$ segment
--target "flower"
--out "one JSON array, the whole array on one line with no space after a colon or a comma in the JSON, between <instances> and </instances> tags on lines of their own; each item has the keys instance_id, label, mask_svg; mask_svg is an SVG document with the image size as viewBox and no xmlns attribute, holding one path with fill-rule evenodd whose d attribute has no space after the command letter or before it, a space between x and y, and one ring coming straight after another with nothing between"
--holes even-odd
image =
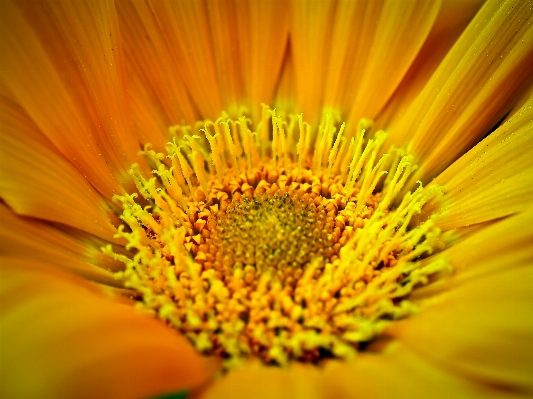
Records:
<instances>
[{"instance_id":1,"label":"flower","mask_svg":"<svg viewBox=\"0 0 533 399\"><path fill-rule=\"evenodd\" d=\"M7 2L2 3L1 160L1 233L2 392L7 397L141 398L185 390L198 397L448 397L455 393L466 397L505 397L532 394L533 13L530 1L443 3L438 2ZM383 286L385 294L406 287L413 290L383 302L365 302L371 334L352 345L330 346L335 359L324 359L320 352L309 359L319 365L295 361L300 346L260 357L283 363L289 353L286 367L269 367L254 360L221 375L217 356L203 357L192 345L209 350L213 335L192 334L196 313L185 314L189 328L170 318L177 309L161 306L164 296L151 307L150 296L166 292L157 282L172 282L172 273L165 277L140 272L146 259L154 259L154 273L188 264L188 281L197 278L203 236L187 243L183 229L164 239L160 226L186 227L186 221L165 222L164 216L179 218L181 211L164 212L174 202L183 212L190 198L199 206L203 195L222 193L217 204L225 203L237 215L222 227L241 226L251 211L242 197L292 180L319 188L312 199L325 198L323 213L339 193L356 210L337 220L346 232L346 224L356 226L343 244L355 265L360 263L359 242L375 239L390 226L417 237L409 247L393 247L391 265L374 263L368 283L390 270L402 272ZM169 125L185 132L196 120L215 119L225 110L234 119L245 105L251 119L273 127L262 132L247 122L227 121L231 128L211 137L209 125L203 141L183 136L190 145L167 134ZM277 230L280 220L297 230L300 223L277 196L255 197L261 208L270 200L284 210L276 214L259 214L260 225ZM361 149L368 148L364 178L357 180L358 156L346 164L346 177L336 158L356 152L363 127L374 135ZM327 264L349 270L352 264L330 254L329 263L316 258L302 260L302 271L310 270L307 285L315 268L327 275ZM326 226L304 193L288 194L311 220L311 227ZM262 162L264 176L206 193L237 174L249 172ZM398 225L391 222L401 205L390 198L390 205L379 207L392 192L414 212L402 214ZM134 191L164 211L146 210L133 201ZM410 203L418 179L431 194ZM289 115L301 111L310 127L291 125ZM396 150L379 150L385 129ZM385 153L411 155L393 162L377 158ZM397 180L379 175L388 164L391 172L399 171ZM242 278L253 282L255 271L243 268ZM132 305L139 304L160 319L141 314ZM179 282L192 293L204 284ZM307 154L289 174L285 165ZM183 184L168 183L180 168ZM206 219L191 217L197 233ZM347 124L334 128L337 110ZM155 164L158 186L147 178ZM258 104L269 103L279 109L277 115ZM169 141L169 161L159 156ZM182 187L187 195L171 194L171 187ZM298 148L291 132L304 134ZM395 242L392 236L383 236L383 245ZM385 322L387 317L408 316L398 321ZM268 240L268 229L261 231L261 242ZM242 139L242 153L232 140ZM282 245L284 235L268 245ZM328 186L332 172L339 180ZM185 250L195 253L192 264Z\"/></svg>"}]
</instances>

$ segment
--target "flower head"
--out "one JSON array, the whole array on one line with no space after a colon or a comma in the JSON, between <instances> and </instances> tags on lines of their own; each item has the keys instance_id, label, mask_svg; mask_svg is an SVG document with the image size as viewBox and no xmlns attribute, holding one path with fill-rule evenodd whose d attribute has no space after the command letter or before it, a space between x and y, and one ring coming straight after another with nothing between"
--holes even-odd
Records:
<instances>
[{"instance_id":1,"label":"flower head","mask_svg":"<svg viewBox=\"0 0 533 399\"><path fill-rule=\"evenodd\" d=\"M205 397L357 397L424 396L437 385L441 394L486 397L533 393L530 312L532 303L533 93L533 33L530 2L447 3L418 1L338 2L223 1L5 2L1 26L5 50L0 88L2 126L1 139L2 330L2 392L5 396L142 398L177 391Z\"/></svg>"}]
</instances>

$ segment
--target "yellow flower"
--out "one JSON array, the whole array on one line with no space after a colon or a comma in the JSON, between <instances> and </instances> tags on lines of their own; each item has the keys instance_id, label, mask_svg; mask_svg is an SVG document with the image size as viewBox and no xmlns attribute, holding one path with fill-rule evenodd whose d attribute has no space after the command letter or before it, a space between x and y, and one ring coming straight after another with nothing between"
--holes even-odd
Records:
<instances>
[{"instance_id":1,"label":"yellow flower","mask_svg":"<svg viewBox=\"0 0 533 399\"><path fill-rule=\"evenodd\" d=\"M0 244L1 395L10 398L142 398L184 391L201 398L293 397L310 398L467 397L494 398L533 395L533 318L533 41L531 1L446 2L434 1L119 1L4 1L1 6ZM265 269L261 269L257 248L267 245ZM254 248L255 260L248 262L247 244ZM302 248L286 247L294 237Z\"/></svg>"}]
</instances>

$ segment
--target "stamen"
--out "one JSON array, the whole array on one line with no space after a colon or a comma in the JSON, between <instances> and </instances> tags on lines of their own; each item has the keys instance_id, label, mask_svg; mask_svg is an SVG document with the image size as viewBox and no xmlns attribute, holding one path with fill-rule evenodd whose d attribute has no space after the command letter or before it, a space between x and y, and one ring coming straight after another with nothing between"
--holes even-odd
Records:
<instances>
[{"instance_id":1,"label":"stamen","mask_svg":"<svg viewBox=\"0 0 533 399\"><path fill-rule=\"evenodd\" d=\"M253 355L268 364L286 365L292 360L317 362L327 357L350 357L366 342L378 336L386 325L417 310L407 297L418 286L427 283L429 276L450 266L441 261L417 262L439 246L440 233L432 217L415 227L410 225L424 204L441 191L435 184L427 190L420 185L397 203L396 198L415 169L412 156L394 148L380 156L387 134L379 130L365 143L366 130L373 128L370 121L363 119L353 133L343 123L337 133L334 114L327 113L313 145L311 127L298 115L283 116L263 105L262 119L253 133L245 116L233 121L225 115L215 122L205 121L200 135L193 135L190 127L174 128L186 141L174 137L167 147L168 155L160 154L145 146L143 153L154 169L154 177L147 180L134 164L129 171L140 194L149 205L142 208L136 201L136 194L115 197L123 209L118 236L126 239L133 258L113 253L109 245L103 252L126 264L125 271L116 274L130 288L138 291L138 306L184 334L200 352L223 357L227 369ZM215 169L205 170L208 163Z\"/></svg>"}]
</instances>

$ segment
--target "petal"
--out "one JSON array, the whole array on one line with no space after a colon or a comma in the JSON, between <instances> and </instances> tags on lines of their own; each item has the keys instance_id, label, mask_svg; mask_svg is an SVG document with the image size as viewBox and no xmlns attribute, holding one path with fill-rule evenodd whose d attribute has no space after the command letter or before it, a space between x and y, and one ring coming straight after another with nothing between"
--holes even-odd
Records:
<instances>
[{"instance_id":1,"label":"petal","mask_svg":"<svg viewBox=\"0 0 533 399\"><path fill-rule=\"evenodd\" d=\"M479 278L511 269L517 269L531 266L533 262L533 219L533 211L530 207L530 210L488 225L479 229L456 244L442 252L424 260L423 262L433 261L437 258L443 258L453 266L453 273L451 278L438 280L434 283L415 290L412 295L413 298L421 298L434 295L445 290L450 289Z\"/></svg>"},{"instance_id":2,"label":"petal","mask_svg":"<svg viewBox=\"0 0 533 399\"><path fill-rule=\"evenodd\" d=\"M280 73L279 82L276 90L274 104L275 107L283 110L288 113L295 113L299 112L296 107L296 99L295 95L296 91L295 74L293 57L288 48L283 61L282 69Z\"/></svg>"},{"instance_id":3,"label":"petal","mask_svg":"<svg viewBox=\"0 0 533 399\"><path fill-rule=\"evenodd\" d=\"M392 325L389 332L422 356L446 369L499 388L533 394L533 347L531 343L533 339L533 320L530 315L533 304L533 257L529 256L529 268L515 268L499 273L495 273L471 280L466 284L458 285L432 300L418 315ZM510 268L513 264L505 264Z\"/></svg>"},{"instance_id":4,"label":"petal","mask_svg":"<svg viewBox=\"0 0 533 399\"><path fill-rule=\"evenodd\" d=\"M511 398L513 395L498 391L440 369L398 342L394 342L382 353L364 353L349 361L330 361L323 367L293 363L288 370L251 363L231 372L198 395L194 399L243 398L309 398L378 399L399 398L424 399L428 397L446 399L451 397L458 398Z\"/></svg>"},{"instance_id":5,"label":"petal","mask_svg":"<svg viewBox=\"0 0 533 399\"><path fill-rule=\"evenodd\" d=\"M374 354L362 354L348 363L332 362L326 367L325 374L332 397L338 398L369 399L408 398L412 399L439 398L487 398L507 398L514 397L511 393L507 394L476 383L461 376L457 376L437 367L412 351L400 342L395 342L388 346L385 352Z\"/></svg>"},{"instance_id":6,"label":"petal","mask_svg":"<svg viewBox=\"0 0 533 399\"><path fill-rule=\"evenodd\" d=\"M223 105L235 105L240 102L244 95L241 71L241 66L239 60L240 54L240 49L236 46L239 42L239 35L238 24L247 22L246 20L240 21L237 20L237 5L231 1L221 2L217 0L213 1L207 0L205 7L205 12L208 18L208 22L213 54L216 65L215 71L217 75L217 81L221 95Z\"/></svg>"},{"instance_id":7,"label":"petal","mask_svg":"<svg viewBox=\"0 0 533 399\"><path fill-rule=\"evenodd\" d=\"M378 19L371 28L371 40L365 41L368 37L362 39L363 46L370 46L369 51L364 57L364 62L361 62L361 58L355 58L355 62L365 65L358 82L354 82L352 77L350 83L352 88L357 87L356 96L348 104L353 104L349 120L355 125L362 117L374 119L385 105L400 83L423 45L434 23L441 5L441 1L411 1L405 2L393 0L389 0L384 3ZM351 28L346 31L350 35Z\"/></svg>"},{"instance_id":8,"label":"petal","mask_svg":"<svg viewBox=\"0 0 533 399\"><path fill-rule=\"evenodd\" d=\"M335 6L334 2L298 1L293 2L293 20L291 32L291 47L294 57L298 107L311 123L314 115L320 115L322 106L339 108L348 115L354 126L361 117L374 118L389 99L418 53L432 26L440 6L440 1L422 1L400 2L392 0L363 2L341 1Z\"/></svg>"},{"instance_id":9,"label":"petal","mask_svg":"<svg viewBox=\"0 0 533 399\"><path fill-rule=\"evenodd\" d=\"M266 366L258 362L250 362L229 373L196 397L206 399L228 398L235 399L255 398L275 399L320 399L334 397L328 394L322 374L319 369L311 365L295 363L288 369Z\"/></svg>"},{"instance_id":10,"label":"petal","mask_svg":"<svg viewBox=\"0 0 533 399\"><path fill-rule=\"evenodd\" d=\"M2 16L2 81L15 100L21 105L37 126L101 193L110 198L114 192L122 192L118 183L125 185L130 181L126 169L135 161L138 144L136 138L132 139L124 93L123 65L120 36L113 4L106 2L79 1L73 2L14 2L4 1Z\"/></svg>"},{"instance_id":11,"label":"petal","mask_svg":"<svg viewBox=\"0 0 533 399\"><path fill-rule=\"evenodd\" d=\"M117 286L123 285L114 278L111 272L122 270L123 265L104 255L99 248L109 243L105 241L79 231L75 232L62 230L56 227L31 218L25 218L15 215L5 204L0 204L0 253L4 256L37 260L67 270L87 279L101 283ZM117 253L121 253L121 247L115 246L114 249Z\"/></svg>"},{"instance_id":12,"label":"petal","mask_svg":"<svg viewBox=\"0 0 533 399\"><path fill-rule=\"evenodd\" d=\"M523 112L527 105L530 104L533 98L533 83L516 102L516 103L506 117L505 120L506 121L512 118L519 112Z\"/></svg>"},{"instance_id":13,"label":"petal","mask_svg":"<svg viewBox=\"0 0 533 399\"><path fill-rule=\"evenodd\" d=\"M110 221L111 211L104 200L71 163L66 160L42 134L23 110L18 106L4 97L0 97L0 121L2 128L0 134L0 157L2 161L0 172L0 196L16 213L68 225L112 241L116 229Z\"/></svg>"},{"instance_id":14,"label":"petal","mask_svg":"<svg viewBox=\"0 0 533 399\"><path fill-rule=\"evenodd\" d=\"M136 313L133 308L115 304L89 289L84 282L35 262L10 260L2 263L2 274L0 294L2 329L2 361L10 366L2 369L0 388L2 396L16 398L28 397L39 398L92 398L127 399L141 398L166 392L191 389L208 381L214 370L185 340L157 321Z\"/></svg>"},{"instance_id":15,"label":"petal","mask_svg":"<svg viewBox=\"0 0 533 399\"><path fill-rule=\"evenodd\" d=\"M280 77L286 51L288 46L290 17L290 12L280 12L287 4L285 0L256 1L252 0L238 0L236 4L239 49L241 62L242 83L244 87L247 104L251 108L253 120L258 120L260 116L260 103L272 104ZM231 42L226 42L226 49L233 47ZM226 56L230 56L231 52L226 50ZM214 1L214 3L222 4L222 2ZM225 79L221 75L218 79Z\"/></svg>"},{"instance_id":16,"label":"petal","mask_svg":"<svg viewBox=\"0 0 533 399\"><path fill-rule=\"evenodd\" d=\"M510 0L502 3L490 1L484 5L432 76L430 80L404 115L389 127L392 139L398 146L411 142L410 151L420 158L420 167L412 177L413 182L419 179L426 181L437 174L480 139L510 110L514 103L531 83L533 67L533 25L527 21L532 18L533 10L527 2Z\"/></svg>"},{"instance_id":17,"label":"petal","mask_svg":"<svg viewBox=\"0 0 533 399\"><path fill-rule=\"evenodd\" d=\"M291 44L291 50L294 66L294 73L297 103L297 111L303 113L306 120L313 125L319 120L322 104L324 87L321 83L326 75L329 55L329 49L334 22L334 2L324 1L292 1L292 16L290 36Z\"/></svg>"},{"instance_id":18,"label":"petal","mask_svg":"<svg viewBox=\"0 0 533 399\"><path fill-rule=\"evenodd\" d=\"M434 24L420 51L392 97L379 115L375 125L385 129L393 119L398 119L405 113L409 106L427 83L438 66L483 4L482 0L471 1L457 0L445 0L442 4Z\"/></svg>"},{"instance_id":19,"label":"petal","mask_svg":"<svg viewBox=\"0 0 533 399\"><path fill-rule=\"evenodd\" d=\"M192 125L198 118L197 113L184 85L180 74L175 72L179 67L172 56L172 52L167 47L165 39L165 32L161 30L156 17L147 2L137 1L133 2L119 1L116 5L123 40L129 91L132 110L132 117L141 142L164 146L168 140L168 127L184 120Z\"/></svg>"},{"instance_id":20,"label":"petal","mask_svg":"<svg viewBox=\"0 0 533 399\"><path fill-rule=\"evenodd\" d=\"M182 78L193 101L199 111L201 117L205 118L218 116L222 110L221 94L218 85L216 73L216 64L213 53L210 32L209 22L202 2L174 1L152 1L150 6L159 24L159 28L163 32L169 54L173 57L178 68L174 73L178 73Z\"/></svg>"},{"instance_id":21,"label":"petal","mask_svg":"<svg viewBox=\"0 0 533 399\"><path fill-rule=\"evenodd\" d=\"M260 102L271 103L278 80L288 37L288 13L279 11L286 3L279 1L217 1L197 2L175 1L151 2L150 6L152 11L166 42L166 46L186 87L202 118L216 118L223 109L235 113L242 104L248 106L255 117L258 113Z\"/></svg>"},{"instance_id":22,"label":"petal","mask_svg":"<svg viewBox=\"0 0 533 399\"><path fill-rule=\"evenodd\" d=\"M429 204L428 207L440 205L438 212L440 218L437 223L442 229L447 230L495 219L518 212L530 207L533 202L533 126L533 97L530 97L525 105L495 131L449 167L435 179L434 183L444 187L445 195Z\"/></svg>"}]
</instances>

